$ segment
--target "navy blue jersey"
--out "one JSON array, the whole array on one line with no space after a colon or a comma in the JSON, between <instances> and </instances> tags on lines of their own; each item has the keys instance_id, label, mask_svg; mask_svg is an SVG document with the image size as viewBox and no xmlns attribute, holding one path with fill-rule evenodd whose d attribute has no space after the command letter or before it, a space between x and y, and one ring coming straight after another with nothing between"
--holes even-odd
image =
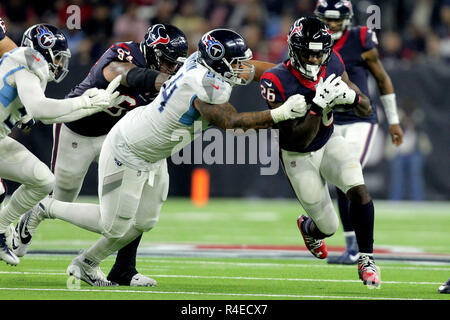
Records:
<instances>
[{"instance_id":1,"label":"navy blue jersey","mask_svg":"<svg viewBox=\"0 0 450 320\"><path fill-rule=\"evenodd\" d=\"M358 86L362 93L363 93L370 98L368 86L368 70L365 61L362 59L361 54L377 46L377 40L375 32L365 27L353 27L344 32L342 36L334 45L333 49L338 52L339 52L344 62L347 73L351 82ZM375 106L372 104L373 109L371 115L366 118L357 117L352 110L341 112L334 112L335 124L344 124L363 121L366 122L376 123L378 122Z\"/></svg>"},{"instance_id":2,"label":"navy blue jersey","mask_svg":"<svg viewBox=\"0 0 450 320\"><path fill-rule=\"evenodd\" d=\"M158 91L153 87L145 91L120 85L117 90L120 94L115 105L105 111L65 124L74 132L84 136L99 136L107 134L114 125L130 110L136 107L149 104L156 96ZM100 58L91 69L87 77L70 92L66 97L73 97L82 95L87 89L95 87L101 89L105 89L109 83L105 78L103 74L103 70L109 63L114 61L121 62L130 62L134 64L138 67L146 67L146 62L144 56L139 48L139 43L135 42L126 42L122 43L117 43L111 46Z\"/></svg>"},{"instance_id":3,"label":"navy blue jersey","mask_svg":"<svg viewBox=\"0 0 450 320\"><path fill-rule=\"evenodd\" d=\"M6 35L6 26L3 20L0 17L0 40L4 39Z\"/></svg>"},{"instance_id":4,"label":"navy blue jersey","mask_svg":"<svg viewBox=\"0 0 450 320\"><path fill-rule=\"evenodd\" d=\"M332 52L328 64L321 67L317 81L314 82L304 77L297 69L293 68L289 60L283 63L278 64L274 67L266 71L261 77L260 81L262 97L269 102L274 103L282 103L288 99L291 95L300 94L304 96L307 104L311 104L315 94L315 87L321 78L325 79L332 74L338 76L342 75L345 70L344 64L338 53ZM300 147L288 137L286 137L284 132L280 129L280 147L285 150L303 153L314 151L323 147L333 132L333 113L323 114L323 120L320 124L319 130L316 136L307 148ZM296 119L301 122L307 117ZM276 123L273 128L279 128Z\"/></svg>"}]
</instances>

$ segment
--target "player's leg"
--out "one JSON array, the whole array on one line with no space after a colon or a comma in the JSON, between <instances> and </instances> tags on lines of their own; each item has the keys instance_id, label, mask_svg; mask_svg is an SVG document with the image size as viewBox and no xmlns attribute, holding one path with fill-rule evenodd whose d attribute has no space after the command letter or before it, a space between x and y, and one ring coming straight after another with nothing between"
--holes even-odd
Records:
<instances>
[{"instance_id":1,"label":"player's leg","mask_svg":"<svg viewBox=\"0 0 450 320\"><path fill-rule=\"evenodd\" d=\"M98 146L97 140L104 141L104 136L95 138L81 136L75 133L63 124L54 124L53 129L54 141L52 153L51 168L55 176L55 187L53 193L53 197L58 200L68 202L73 202L77 198L82 186L86 174L91 164L99 152L102 143Z\"/></svg>"},{"instance_id":2,"label":"player's leg","mask_svg":"<svg viewBox=\"0 0 450 320\"><path fill-rule=\"evenodd\" d=\"M151 230L158 220L160 211L163 203L167 198L169 183L169 176L167 170L167 162L164 160L159 170L156 174L154 179L153 186L145 185L143 191L141 203L138 209L136 220L135 228L143 232ZM136 257L137 249L142 236L138 236L137 238L118 251L117 257L114 265L108 275L108 279L121 285L142 286L150 286L155 284L154 280L139 273L136 269Z\"/></svg>"},{"instance_id":3,"label":"player's leg","mask_svg":"<svg viewBox=\"0 0 450 320\"><path fill-rule=\"evenodd\" d=\"M357 157L360 159L360 164L364 167L369 157L378 126L367 122L360 122L344 125L335 125L335 132L345 138L349 146L350 151ZM346 245L346 249L342 255L333 257L328 257L327 262L333 264L356 264L357 262L358 246L355 233L353 229L352 223L349 212L349 201L346 194L336 187L337 201L339 213L343 228Z\"/></svg>"},{"instance_id":4,"label":"player's leg","mask_svg":"<svg viewBox=\"0 0 450 320\"><path fill-rule=\"evenodd\" d=\"M0 140L0 149L2 153L0 160L0 176L4 178L22 184L11 196L8 202L0 211L0 238L4 238L6 232L9 228L10 224L14 223L20 216L32 208L52 190L54 183L54 178L49 168L21 144L8 136ZM18 259L14 255L11 260L7 260L14 264L18 264ZM9 259L4 254L3 259ZM5 249L1 252L5 253Z\"/></svg>"},{"instance_id":5,"label":"player's leg","mask_svg":"<svg viewBox=\"0 0 450 320\"><path fill-rule=\"evenodd\" d=\"M321 172L324 178L340 188L348 197L350 201L350 216L357 240L359 249L359 254L358 265L359 275L364 284L379 287L380 283L380 278L378 269L375 265L373 255L374 205L364 183L361 166L357 158L350 153L349 147L345 139L341 136L334 134L326 144L323 158L321 166Z\"/></svg>"},{"instance_id":6,"label":"player's leg","mask_svg":"<svg viewBox=\"0 0 450 320\"><path fill-rule=\"evenodd\" d=\"M319 169L323 154L323 148L313 153L303 154L282 150L281 154L284 170L299 201L305 210L309 217L303 215L298 218L298 225L306 245L313 255L321 259L327 258L327 250L323 239L334 234L338 226L338 219L329 194L326 182L321 176Z\"/></svg>"},{"instance_id":7,"label":"player's leg","mask_svg":"<svg viewBox=\"0 0 450 320\"><path fill-rule=\"evenodd\" d=\"M90 267L95 268L107 257L136 239L145 231L149 230L157 223L162 203L167 195L168 181L166 163L162 161L159 170L150 172L143 172L128 168L116 161L112 153L108 153L104 151L110 148L107 140L102 149L99 168L100 178L99 191L102 214L103 237L81 255L75 262L81 260L86 262ZM132 278L138 272L126 265L118 274L114 273L113 276L119 276L120 281L127 277L131 277L123 284L130 285ZM111 174L101 174L107 165L114 165L124 170ZM152 279L148 278L147 285L154 285L157 283Z\"/></svg>"}]
</instances>

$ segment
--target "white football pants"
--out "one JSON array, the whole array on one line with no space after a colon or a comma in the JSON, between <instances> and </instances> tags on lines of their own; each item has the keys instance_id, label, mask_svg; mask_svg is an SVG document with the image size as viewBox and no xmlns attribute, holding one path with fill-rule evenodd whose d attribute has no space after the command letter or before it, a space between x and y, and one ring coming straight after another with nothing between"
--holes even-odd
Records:
<instances>
[{"instance_id":1,"label":"white football pants","mask_svg":"<svg viewBox=\"0 0 450 320\"><path fill-rule=\"evenodd\" d=\"M38 203L50 193L54 185L54 177L49 168L34 155L24 146L13 138L6 136L0 140L0 177L22 184L11 196L6 206L3 207L0 212L0 233L4 233L8 226Z\"/></svg>"},{"instance_id":2,"label":"white football pants","mask_svg":"<svg viewBox=\"0 0 450 320\"><path fill-rule=\"evenodd\" d=\"M334 184L345 193L353 187L364 184L361 165L350 149L343 137L333 133L328 142L320 149L316 151L308 153L304 153L292 152L281 149L281 156L285 172L298 199L308 215L311 217L321 232L328 235L335 233L339 224L338 218L328 191L327 182Z\"/></svg>"},{"instance_id":3,"label":"white football pants","mask_svg":"<svg viewBox=\"0 0 450 320\"><path fill-rule=\"evenodd\" d=\"M85 177L92 162L98 162L99 157L102 145L107 135L96 137L89 137L80 135L72 131L63 124L53 124L53 133L54 139L52 155L51 167L55 176L55 185L53 197L58 200L69 202L75 201L79 194Z\"/></svg>"}]
</instances>

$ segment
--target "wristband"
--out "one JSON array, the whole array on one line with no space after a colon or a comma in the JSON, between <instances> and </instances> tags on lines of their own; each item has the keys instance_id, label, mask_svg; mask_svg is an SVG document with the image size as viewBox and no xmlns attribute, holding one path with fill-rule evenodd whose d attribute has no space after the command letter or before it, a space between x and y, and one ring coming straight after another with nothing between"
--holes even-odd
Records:
<instances>
[{"instance_id":1,"label":"wristband","mask_svg":"<svg viewBox=\"0 0 450 320\"><path fill-rule=\"evenodd\" d=\"M396 97L395 93L391 93L393 94L388 94L380 96L380 99L383 105L388 123L391 125L395 124L399 124L399 119L397 111Z\"/></svg>"}]
</instances>

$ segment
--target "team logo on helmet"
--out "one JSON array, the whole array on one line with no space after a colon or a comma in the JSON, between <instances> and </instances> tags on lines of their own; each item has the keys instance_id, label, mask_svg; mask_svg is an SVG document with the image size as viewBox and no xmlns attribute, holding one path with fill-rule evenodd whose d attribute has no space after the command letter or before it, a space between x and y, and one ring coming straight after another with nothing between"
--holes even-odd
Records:
<instances>
[{"instance_id":1,"label":"team logo on helmet","mask_svg":"<svg viewBox=\"0 0 450 320\"><path fill-rule=\"evenodd\" d=\"M146 40L146 44L149 46L154 46L158 44L166 44L170 42L170 38L167 33L163 24L156 24L150 29L149 34L149 35Z\"/></svg>"},{"instance_id":2,"label":"team logo on helmet","mask_svg":"<svg viewBox=\"0 0 450 320\"><path fill-rule=\"evenodd\" d=\"M301 35L301 32L303 28L303 25L301 24L297 25L294 25L291 32L290 33L289 37L290 37L294 34L297 34Z\"/></svg>"},{"instance_id":3,"label":"team logo on helmet","mask_svg":"<svg viewBox=\"0 0 450 320\"><path fill-rule=\"evenodd\" d=\"M204 43L206 47L206 50L211 59L215 60L219 60L223 57L225 53L225 49L223 45L213 37L212 36L208 34L203 40Z\"/></svg>"},{"instance_id":4,"label":"team logo on helmet","mask_svg":"<svg viewBox=\"0 0 450 320\"><path fill-rule=\"evenodd\" d=\"M38 45L45 49L48 49L53 47L57 39L56 37L47 27L43 26L38 26L37 29L38 34L37 35Z\"/></svg>"}]
</instances>

